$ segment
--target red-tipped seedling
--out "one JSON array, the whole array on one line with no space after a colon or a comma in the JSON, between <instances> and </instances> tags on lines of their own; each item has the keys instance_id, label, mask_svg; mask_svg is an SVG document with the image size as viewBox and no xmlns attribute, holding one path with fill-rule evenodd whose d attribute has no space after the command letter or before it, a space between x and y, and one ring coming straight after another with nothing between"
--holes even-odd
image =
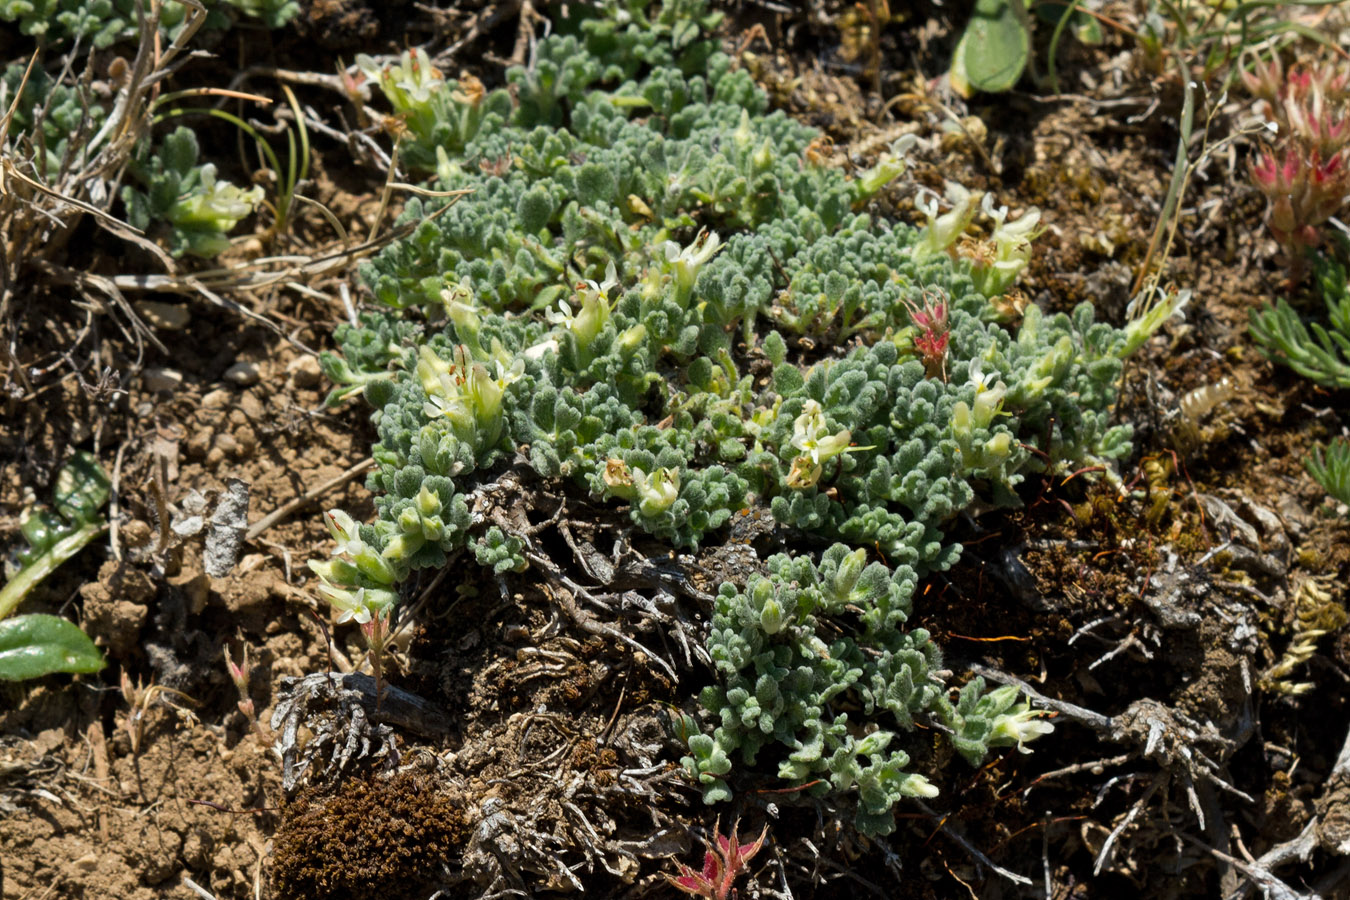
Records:
<instances>
[{"instance_id":1,"label":"red-tipped seedling","mask_svg":"<svg viewBox=\"0 0 1350 900\"><path fill-rule=\"evenodd\" d=\"M733 885L748 863L762 848L767 835L767 825L756 840L751 843L741 844L738 839L737 826L733 825L730 836L715 835L716 845L708 844L702 870L697 871L681 863L677 863L678 875L665 875L668 881L683 892L712 900L728 900L737 896Z\"/></svg>"}]
</instances>

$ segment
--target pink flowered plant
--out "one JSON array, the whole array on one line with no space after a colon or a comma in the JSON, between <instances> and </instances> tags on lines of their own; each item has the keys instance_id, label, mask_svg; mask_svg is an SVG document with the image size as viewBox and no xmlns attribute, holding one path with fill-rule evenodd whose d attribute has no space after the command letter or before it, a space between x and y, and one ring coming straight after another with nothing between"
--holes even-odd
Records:
<instances>
[{"instance_id":1,"label":"pink flowered plant","mask_svg":"<svg viewBox=\"0 0 1350 900\"><path fill-rule=\"evenodd\" d=\"M1320 227L1340 210L1350 197L1350 119L1345 106L1350 93L1347 74L1327 67L1311 68L1295 67L1286 74L1277 59L1242 74L1248 90L1264 102L1276 135L1275 145L1265 147L1251 166L1252 180L1269 199L1266 221L1275 237L1289 253L1295 274L1300 270L1305 250L1321 243Z\"/></svg>"},{"instance_id":2,"label":"pink flowered plant","mask_svg":"<svg viewBox=\"0 0 1350 900\"><path fill-rule=\"evenodd\" d=\"M767 835L767 826L753 843L740 844L738 840L737 827L733 825L730 836L716 835L716 846L708 845L701 873L681 863L676 863L679 872L677 876L665 875L668 881L683 892L712 900L728 900L737 896L733 884L749 862L761 850Z\"/></svg>"},{"instance_id":3,"label":"pink flowered plant","mask_svg":"<svg viewBox=\"0 0 1350 900\"><path fill-rule=\"evenodd\" d=\"M947 298L939 291L925 291L923 295L923 307L906 298L904 302L910 315L910 319L917 331L912 341L925 365L927 377L940 377L946 381L945 364L948 346L950 326L948 314Z\"/></svg>"},{"instance_id":4,"label":"pink flowered plant","mask_svg":"<svg viewBox=\"0 0 1350 900\"><path fill-rule=\"evenodd\" d=\"M1296 146L1286 146L1282 159L1277 159L1274 150L1266 149L1251 168L1252 179L1269 199L1266 221L1277 240L1293 254L1300 256L1302 248L1317 246L1320 241L1319 227L1340 209L1350 191L1350 174L1345 151L1340 151L1325 161L1317 150L1305 151Z\"/></svg>"}]
</instances>

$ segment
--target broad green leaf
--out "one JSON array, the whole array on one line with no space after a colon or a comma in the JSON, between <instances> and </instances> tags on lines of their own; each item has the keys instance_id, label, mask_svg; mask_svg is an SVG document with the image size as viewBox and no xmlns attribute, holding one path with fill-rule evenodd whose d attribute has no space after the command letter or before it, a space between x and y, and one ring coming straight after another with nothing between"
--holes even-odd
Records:
<instances>
[{"instance_id":1,"label":"broad green leaf","mask_svg":"<svg viewBox=\"0 0 1350 900\"><path fill-rule=\"evenodd\" d=\"M1003 92L1011 89L1020 78L1029 60L1030 50L1030 30L1023 0L977 0L975 9L954 53L950 73L953 88L967 98L978 91Z\"/></svg>"},{"instance_id":2,"label":"broad green leaf","mask_svg":"<svg viewBox=\"0 0 1350 900\"><path fill-rule=\"evenodd\" d=\"M13 680L31 679L58 672L73 673L94 673L106 666L102 654L87 635L71 622L56 616L41 614L28 614L0 621L0 679Z\"/></svg>"}]
</instances>

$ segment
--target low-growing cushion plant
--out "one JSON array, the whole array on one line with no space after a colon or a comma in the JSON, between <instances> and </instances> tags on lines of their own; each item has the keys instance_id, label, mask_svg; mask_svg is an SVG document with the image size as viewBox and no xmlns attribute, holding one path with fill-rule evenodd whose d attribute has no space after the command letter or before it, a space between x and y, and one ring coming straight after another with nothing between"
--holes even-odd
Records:
<instances>
[{"instance_id":1,"label":"low-growing cushion plant","mask_svg":"<svg viewBox=\"0 0 1350 900\"><path fill-rule=\"evenodd\" d=\"M707 641L717 678L702 694L703 716L688 718L687 770L710 803L729 796L734 765L770 766L789 783L858 795L858 825L869 833L889 830L896 800L937 792L900 747L899 734L923 722L944 730L963 757L977 763L991 747L1019 746L1051 729L1008 687L988 692L977 678L952 698L928 632L906 627L918 580L957 562L962 548L945 535L955 517L974 503L1012 505L1025 475L1104 465L1128 452L1130 429L1110 422L1122 360L1166 315L1123 330L1095 321L1090 305L1052 316L1031 305L1015 329L998 322L1001 297L1028 261L1037 213L1015 220L986 203L994 234L966 260L955 251L981 200L953 185L949 212L928 201L922 230L878 215L869 201L905 168L900 146L854 178L827 162L820 133L768 108L767 96L689 23L711 24L701 0L630 1L621 16L585 14L539 42L532 67L509 70L510 91L445 80L416 50L388 69L361 62L405 125L401 158L424 168L433 189L474 193L445 210L441 201L410 202L403 218L417 227L362 270L380 309L337 331L340 353L323 358L336 403L359 390L374 410L376 521L365 525L336 510L327 517L338 551L313 567L341 617L364 622L388 614L406 577L467 550L497 573L526 570L525 539L471 513L470 494L519 457L537 474L624 509L639 528L679 549L719 542L733 513L765 508L780 527L835 542L822 556L775 555L763 576L720 588Z\"/></svg>"}]
</instances>

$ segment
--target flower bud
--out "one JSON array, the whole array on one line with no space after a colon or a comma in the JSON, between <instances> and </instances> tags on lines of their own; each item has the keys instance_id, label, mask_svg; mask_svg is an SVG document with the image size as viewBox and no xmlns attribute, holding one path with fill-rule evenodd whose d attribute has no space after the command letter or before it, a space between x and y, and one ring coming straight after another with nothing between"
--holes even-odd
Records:
<instances>
[{"instance_id":1,"label":"flower bud","mask_svg":"<svg viewBox=\"0 0 1350 900\"><path fill-rule=\"evenodd\" d=\"M833 580L833 587L835 595L846 602L850 599L866 566L866 551L861 547L843 556Z\"/></svg>"},{"instance_id":2,"label":"flower bud","mask_svg":"<svg viewBox=\"0 0 1350 900\"><path fill-rule=\"evenodd\" d=\"M679 470L663 468L655 469L649 477L639 467L632 470L640 512L646 517L655 517L669 509L678 497L680 482Z\"/></svg>"},{"instance_id":3,"label":"flower bud","mask_svg":"<svg viewBox=\"0 0 1350 900\"><path fill-rule=\"evenodd\" d=\"M621 354L625 357L629 357L639 349L647 338L647 331L645 325L637 324L625 330L618 338L618 347Z\"/></svg>"},{"instance_id":4,"label":"flower bud","mask_svg":"<svg viewBox=\"0 0 1350 900\"><path fill-rule=\"evenodd\" d=\"M929 798L936 797L939 793L939 789L920 774L911 773L902 777L897 784L898 792L903 796L923 798Z\"/></svg>"},{"instance_id":5,"label":"flower bud","mask_svg":"<svg viewBox=\"0 0 1350 900\"><path fill-rule=\"evenodd\" d=\"M379 584L392 586L396 580L396 574L389 562L372 548L363 543L356 552L352 554L353 561L362 575Z\"/></svg>"},{"instance_id":6,"label":"flower bud","mask_svg":"<svg viewBox=\"0 0 1350 900\"><path fill-rule=\"evenodd\" d=\"M736 147L742 150L748 147L753 138L753 134L750 125L750 118L748 110L742 109L741 115L738 126L732 135L732 139Z\"/></svg>"},{"instance_id":7,"label":"flower bud","mask_svg":"<svg viewBox=\"0 0 1350 900\"><path fill-rule=\"evenodd\" d=\"M407 533L394 536L386 546L382 554L386 560L397 563L406 561L425 544L425 540L420 533L414 534Z\"/></svg>"},{"instance_id":8,"label":"flower bud","mask_svg":"<svg viewBox=\"0 0 1350 900\"><path fill-rule=\"evenodd\" d=\"M442 510L442 504L439 494L431 490L424 484L420 490L415 501L416 506L421 515L428 517L438 515Z\"/></svg>"},{"instance_id":9,"label":"flower bud","mask_svg":"<svg viewBox=\"0 0 1350 900\"><path fill-rule=\"evenodd\" d=\"M951 427L956 440L963 445L967 444L972 437L973 421L971 409L965 401L958 401L952 407Z\"/></svg>"},{"instance_id":10,"label":"flower bud","mask_svg":"<svg viewBox=\"0 0 1350 900\"><path fill-rule=\"evenodd\" d=\"M973 403L972 417L975 427L986 428L990 425L998 411L1007 392L1007 386L1002 382L998 382L995 386L977 393Z\"/></svg>"},{"instance_id":11,"label":"flower bud","mask_svg":"<svg viewBox=\"0 0 1350 900\"><path fill-rule=\"evenodd\" d=\"M1041 711L1031 709L1029 700L1026 707L1019 711L1000 715L994 719L989 742L991 746L1006 746L1015 744L1019 752L1027 753L1031 752L1025 747L1026 743L1055 730L1053 724L1045 720Z\"/></svg>"},{"instance_id":12,"label":"flower bud","mask_svg":"<svg viewBox=\"0 0 1350 900\"><path fill-rule=\"evenodd\" d=\"M762 606L759 618L761 628L766 634L773 635L782 630L786 620L782 606L776 599L771 599Z\"/></svg>"},{"instance_id":13,"label":"flower bud","mask_svg":"<svg viewBox=\"0 0 1350 900\"><path fill-rule=\"evenodd\" d=\"M331 509L325 515L324 520L325 524L335 541L340 545L344 545L350 541L359 539L359 529L357 524L351 516L339 509Z\"/></svg>"},{"instance_id":14,"label":"flower bud","mask_svg":"<svg viewBox=\"0 0 1350 900\"><path fill-rule=\"evenodd\" d=\"M1001 461L1005 459L1011 454L1012 446L1011 435L1005 431L997 434L985 444L985 452L996 461Z\"/></svg>"},{"instance_id":15,"label":"flower bud","mask_svg":"<svg viewBox=\"0 0 1350 900\"><path fill-rule=\"evenodd\" d=\"M892 732L879 730L864 737L857 745L857 756L871 756L883 752L887 747L894 736Z\"/></svg>"},{"instance_id":16,"label":"flower bud","mask_svg":"<svg viewBox=\"0 0 1350 900\"><path fill-rule=\"evenodd\" d=\"M773 165L773 149L770 141L767 137L762 145L755 152L752 157L752 165L756 171L766 171Z\"/></svg>"},{"instance_id":17,"label":"flower bud","mask_svg":"<svg viewBox=\"0 0 1350 900\"><path fill-rule=\"evenodd\" d=\"M334 585L353 584L360 582L360 572L357 566L347 560L337 558L324 561L309 561L308 566L323 582Z\"/></svg>"}]
</instances>

